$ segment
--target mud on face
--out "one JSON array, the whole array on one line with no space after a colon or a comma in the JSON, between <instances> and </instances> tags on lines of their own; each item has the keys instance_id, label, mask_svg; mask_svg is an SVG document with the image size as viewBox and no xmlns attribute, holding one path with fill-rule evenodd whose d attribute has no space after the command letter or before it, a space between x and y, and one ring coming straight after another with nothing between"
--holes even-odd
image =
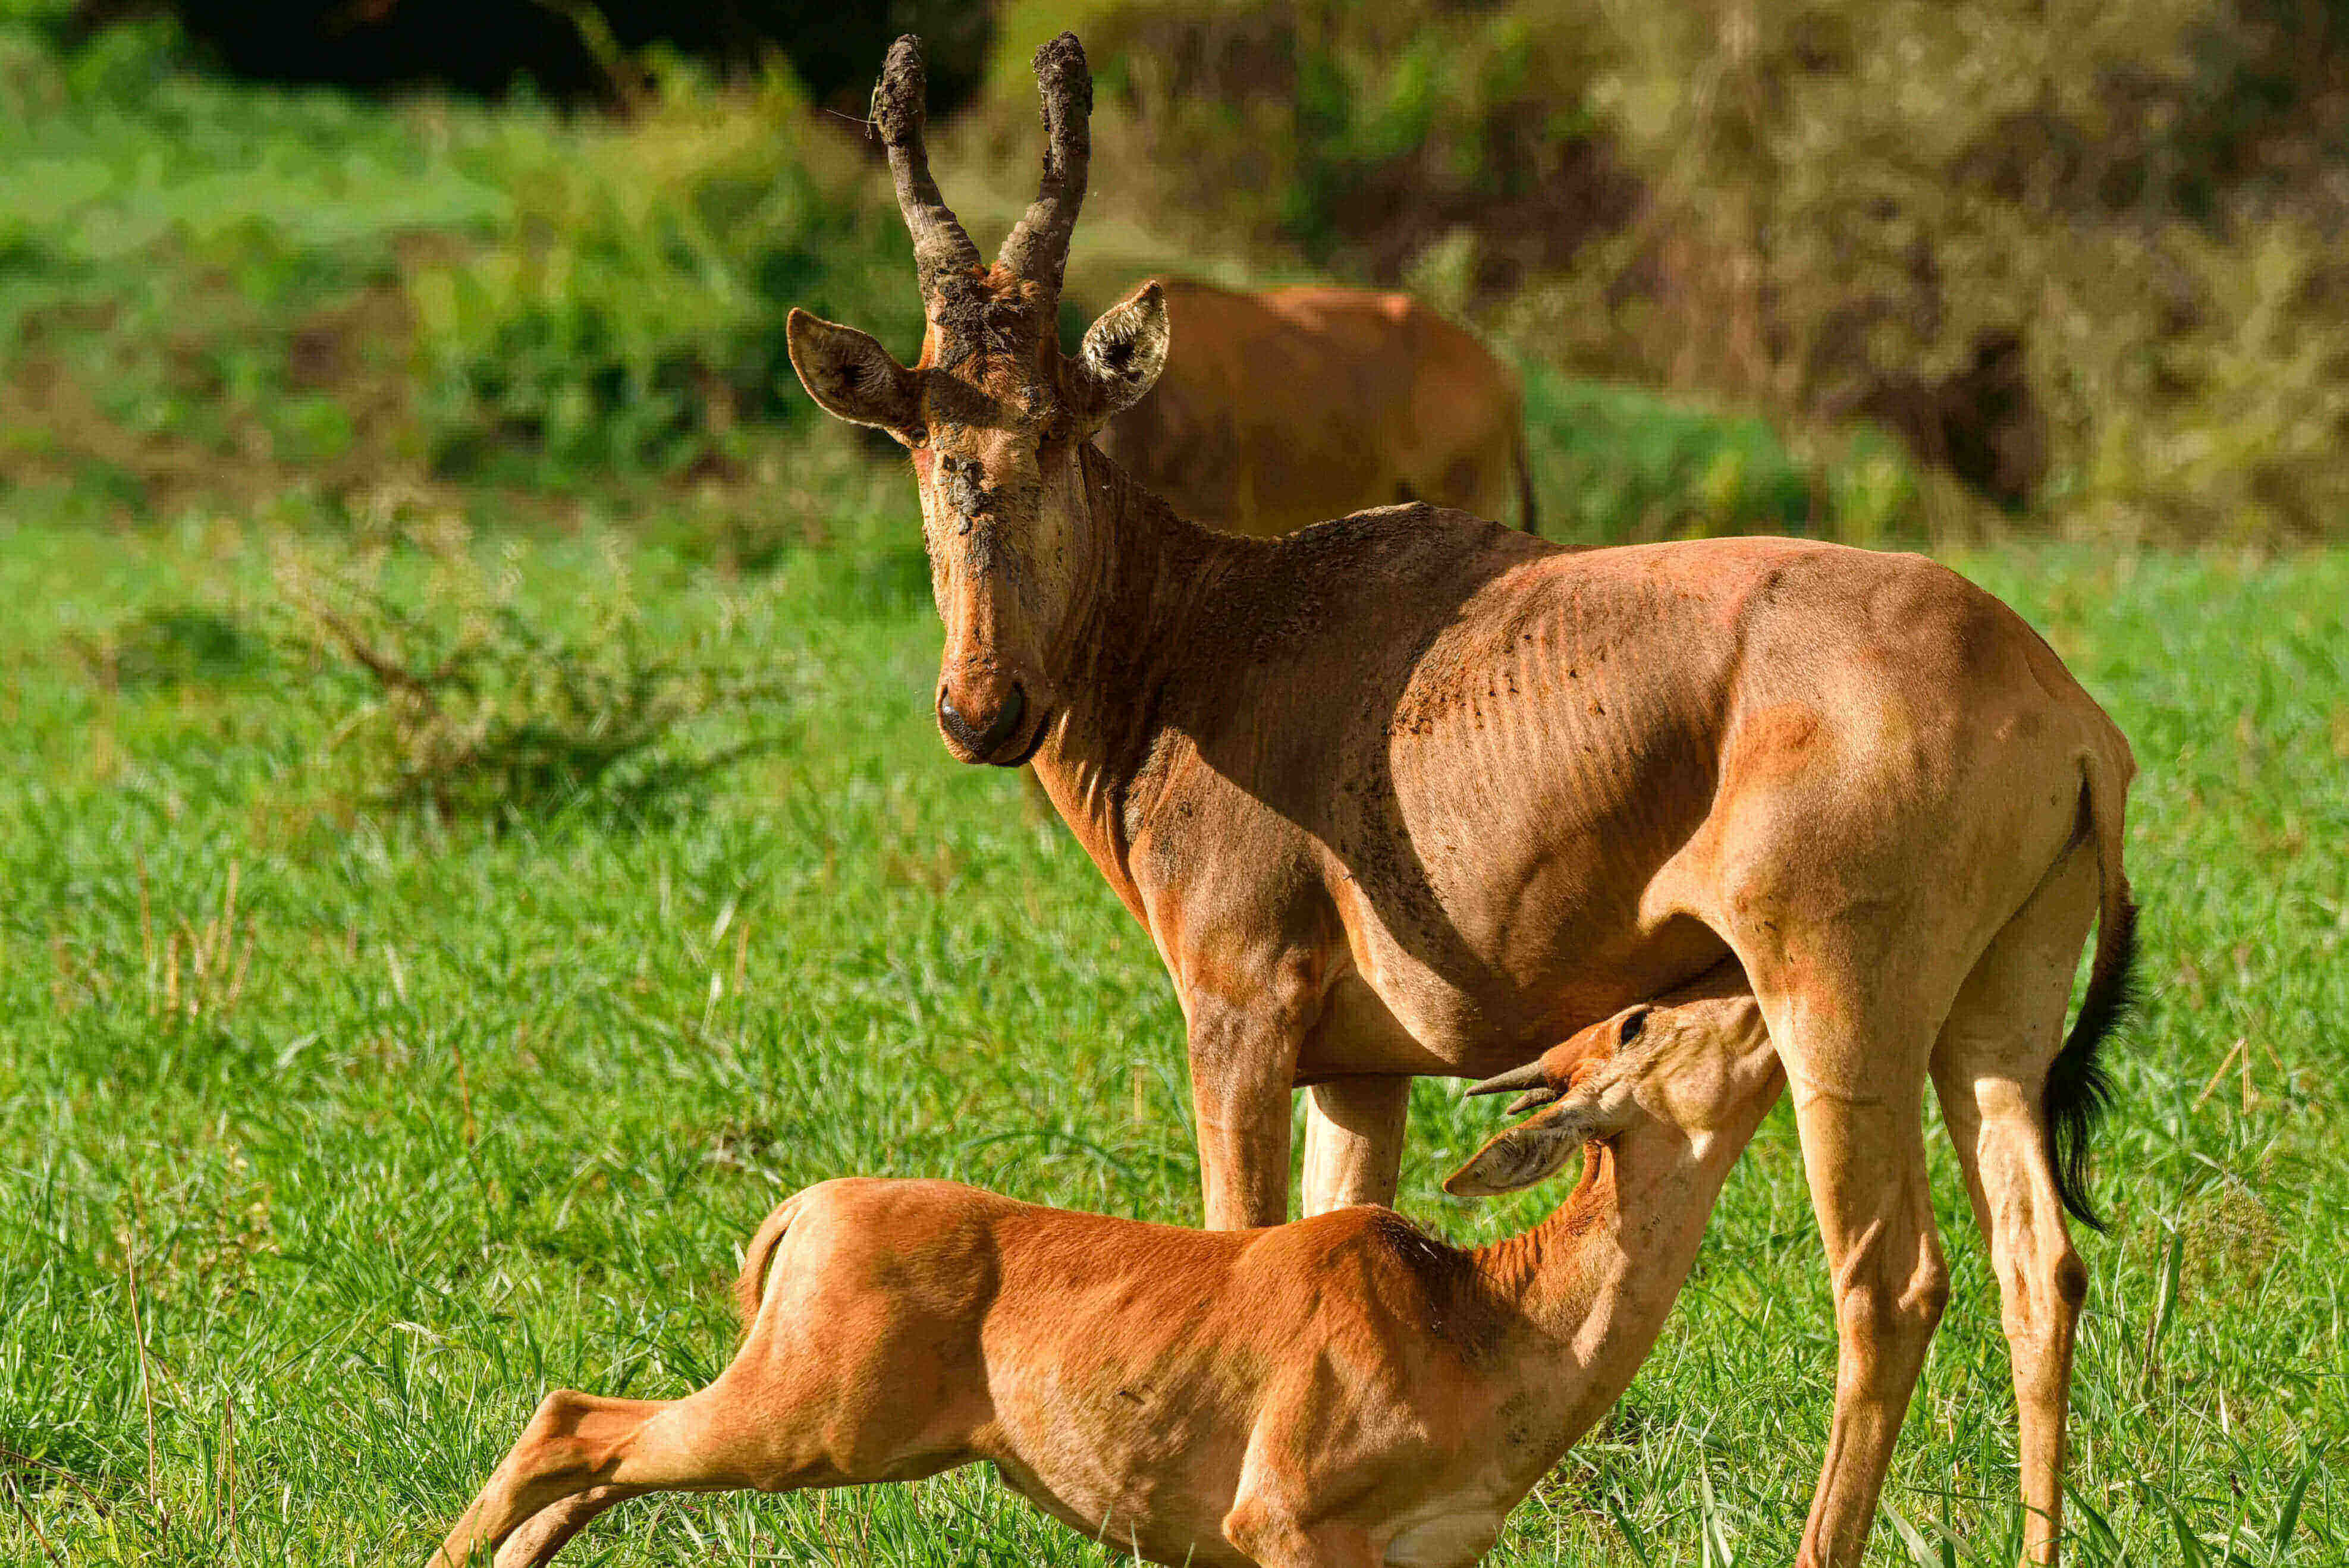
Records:
<instances>
[{"instance_id":1,"label":"mud on face","mask_svg":"<svg viewBox=\"0 0 2349 1568\"><path fill-rule=\"evenodd\" d=\"M1163 292L1152 282L1096 320L1073 359L1060 353L1055 325L1067 248L1088 177L1091 80L1081 46L1065 33L1035 56L1048 145L1037 198L988 267L942 199L926 164L923 69L918 39L902 37L891 51L874 98L874 119L887 150L900 206L913 237L927 327L919 358L907 368L866 334L793 310L786 325L792 361L811 397L836 417L885 429L913 452L936 603L947 634L936 696L937 720L949 751L963 761L1019 765L1040 746L1059 701L1053 657L1080 585L1102 554L1079 473L1078 450L1102 423L1145 393L1164 365L1168 335Z\"/></svg>"}]
</instances>

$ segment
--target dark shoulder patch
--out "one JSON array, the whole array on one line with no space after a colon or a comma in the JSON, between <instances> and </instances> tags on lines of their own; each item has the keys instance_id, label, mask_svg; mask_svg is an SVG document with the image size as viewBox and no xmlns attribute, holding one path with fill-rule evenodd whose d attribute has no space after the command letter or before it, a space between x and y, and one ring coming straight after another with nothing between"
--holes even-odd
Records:
<instances>
[{"instance_id":1,"label":"dark shoulder patch","mask_svg":"<svg viewBox=\"0 0 2349 1568\"><path fill-rule=\"evenodd\" d=\"M1382 1208L1371 1217L1365 1233L1417 1280L1432 1319L1423 1326L1473 1366L1488 1365L1501 1353L1506 1307L1492 1295L1471 1253L1431 1237L1399 1213Z\"/></svg>"}]
</instances>

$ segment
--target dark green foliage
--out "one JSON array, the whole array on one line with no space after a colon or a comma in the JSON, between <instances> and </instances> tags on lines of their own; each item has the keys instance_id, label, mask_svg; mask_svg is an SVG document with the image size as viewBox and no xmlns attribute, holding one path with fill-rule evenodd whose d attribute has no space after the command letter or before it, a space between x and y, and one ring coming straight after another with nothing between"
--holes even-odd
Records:
<instances>
[{"instance_id":1,"label":"dark green foliage","mask_svg":"<svg viewBox=\"0 0 2349 1568\"><path fill-rule=\"evenodd\" d=\"M1098 199L1221 259L1237 241L1255 261L1301 255L1363 281L1405 284L1481 317L1526 356L1557 367L1751 406L1811 428L1871 421L2013 516L2107 539L2272 541L2336 535L2349 513L2349 291L2335 241L2349 218L2349 13L2335 0L2140 0L2063 12L2026 0L1968 5L1750 0L1723 7L1554 3L1315 6L1294 0L1024 0L1006 11L997 112L1016 121L1010 59L1060 25L1083 29L1103 77L1103 144L1115 157ZM1967 529L1977 520L1927 490L1930 524Z\"/></svg>"},{"instance_id":2,"label":"dark green foliage","mask_svg":"<svg viewBox=\"0 0 2349 1568\"><path fill-rule=\"evenodd\" d=\"M175 686L184 683L216 683L252 674L264 665L270 654L265 640L236 619L212 608L187 605L159 605L137 612L96 642L78 645L94 677L110 689Z\"/></svg>"},{"instance_id":3,"label":"dark green foliage","mask_svg":"<svg viewBox=\"0 0 2349 1568\"><path fill-rule=\"evenodd\" d=\"M1829 455L1806 460L1794 453L1780 432L1759 416L1727 414L1632 387L1569 380L1534 366L1525 369L1529 450L1546 506L1545 532L1578 542L1616 542L1745 531L1778 531L1875 543L1914 530L1919 486L1910 464L1892 442L1863 433Z\"/></svg>"},{"instance_id":4,"label":"dark green foliage","mask_svg":"<svg viewBox=\"0 0 2349 1568\"><path fill-rule=\"evenodd\" d=\"M744 454L736 428L814 417L789 366L782 324L792 305L855 320L911 356L921 328L907 239L885 192L836 130L810 121L803 103L780 85L757 100L676 96L621 130L589 131L519 149L504 171L509 214L493 244L419 270L412 282L428 376L423 390L433 469L444 477L571 483L619 466L671 474L729 467Z\"/></svg>"}]
</instances>

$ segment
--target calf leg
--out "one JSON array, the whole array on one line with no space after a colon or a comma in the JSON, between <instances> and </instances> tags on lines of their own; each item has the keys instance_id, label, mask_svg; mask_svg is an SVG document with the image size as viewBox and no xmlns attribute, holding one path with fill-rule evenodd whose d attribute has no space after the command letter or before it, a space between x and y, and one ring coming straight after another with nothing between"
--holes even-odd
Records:
<instances>
[{"instance_id":1,"label":"calf leg","mask_svg":"<svg viewBox=\"0 0 2349 1568\"><path fill-rule=\"evenodd\" d=\"M1932 1058L1936 1088L1999 1283L2018 1408L2025 1563L2050 1566L2057 1561L2068 1395L2075 1331L2087 1282L2085 1267L2072 1247L2053 1171L2042 1098L2048 1068L2059 1048L2075 965L2095 910L2098 870L2085 845L2078 847L1995 938L1963 985Z\"/></svg>"},{"instance_id":2,"label":"calf leg","mask_svg":"<svg viewBox=\"0 0 2349 1568\"><path fill-rule=\"evenodd\" d=\"M1331 1522L1312 1527L1263 1503L1245 1500L1235 1505L1224 1522L1224 1532L1232 1544L1262 1568L1378 1568L1381 1557L1369 1533L1358 1527Z\"/></svg>"},{"instance_id":3,"label":"calf leg","mask_svg":"<svg viewBox=\"0 0 2349 1568\"><path fill-rule=\"evenodd\" d=\"M637 1493L617 1486L605 1486L581 1492L543 1509L508 1536L496 1553L495 1568L543 1568L595 1518L616 1503Z\"/></svg>"},{"instance_id":4,"label":"calf leg","mask_svg":"<svg viewBox=\"0 0 2349 1568\"><path fill-rule=\"evenodd\" d=\"M607 1398L561 1389L548 1395L509 1453L433 1557L432 1568L460 1568L482 1550L514 1544L519 1554L498 1552L497 1568L543 1563L595 1513L624 1498L657 1491L719 1491L755 1487L775 1490L839 1481L827 1464L799 1469L779 1460L770 1435L747 1423L731 1399L712 1388L681 1401L649 1401Z\"/></svg>"},{"instance_id":5,"label":"calf leg","mask_svg":"<svg viewBox=\"0 0 2349 1568\"><path fill-rule=\"evenodd\" d=\"M1399 1077L1350 1077L1316 1084L1308 1092L1307 1126L1303 1163L1303 1212L1309 1216L1356 1203L1392 1204L1396 1191L1408 1110L1410 1078Z\"/></svg>"}]
</instances>

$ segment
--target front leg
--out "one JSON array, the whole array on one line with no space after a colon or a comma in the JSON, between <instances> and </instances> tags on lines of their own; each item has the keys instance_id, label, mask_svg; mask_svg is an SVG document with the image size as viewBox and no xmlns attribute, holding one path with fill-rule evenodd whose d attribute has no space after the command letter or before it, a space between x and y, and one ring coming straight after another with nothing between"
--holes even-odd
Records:
<instances>
[{"instance_id":1,"label":"front leg","mask_svg":"<svg viewBox=\"0 0 2349 1568\"><path fill-rule=\"evenodd\" d=\"M1259 998L1253 1010L1211 999L1192 1004L1188 1045L1206 1229L1233 1230L1278 1224L1287 1219L1291 1147L1291 1092L1302 1030L1289 1010Z\"/></svg>"},{"instance_id":2,"label":"front leg","mask_svg":"<svg viewBox=\"0 0 2349 1568\"><path fill-rule=\"evenodd\" d=\"M1352 1204L1392 1204L1396 1193L1407 1119L1411 1082L1409 1078L1361 1076L1331 1079L1314 1085L1309 1092L1303 1172L1303 1212L1308 1217Z\"/></svg>"}]
</instances>

